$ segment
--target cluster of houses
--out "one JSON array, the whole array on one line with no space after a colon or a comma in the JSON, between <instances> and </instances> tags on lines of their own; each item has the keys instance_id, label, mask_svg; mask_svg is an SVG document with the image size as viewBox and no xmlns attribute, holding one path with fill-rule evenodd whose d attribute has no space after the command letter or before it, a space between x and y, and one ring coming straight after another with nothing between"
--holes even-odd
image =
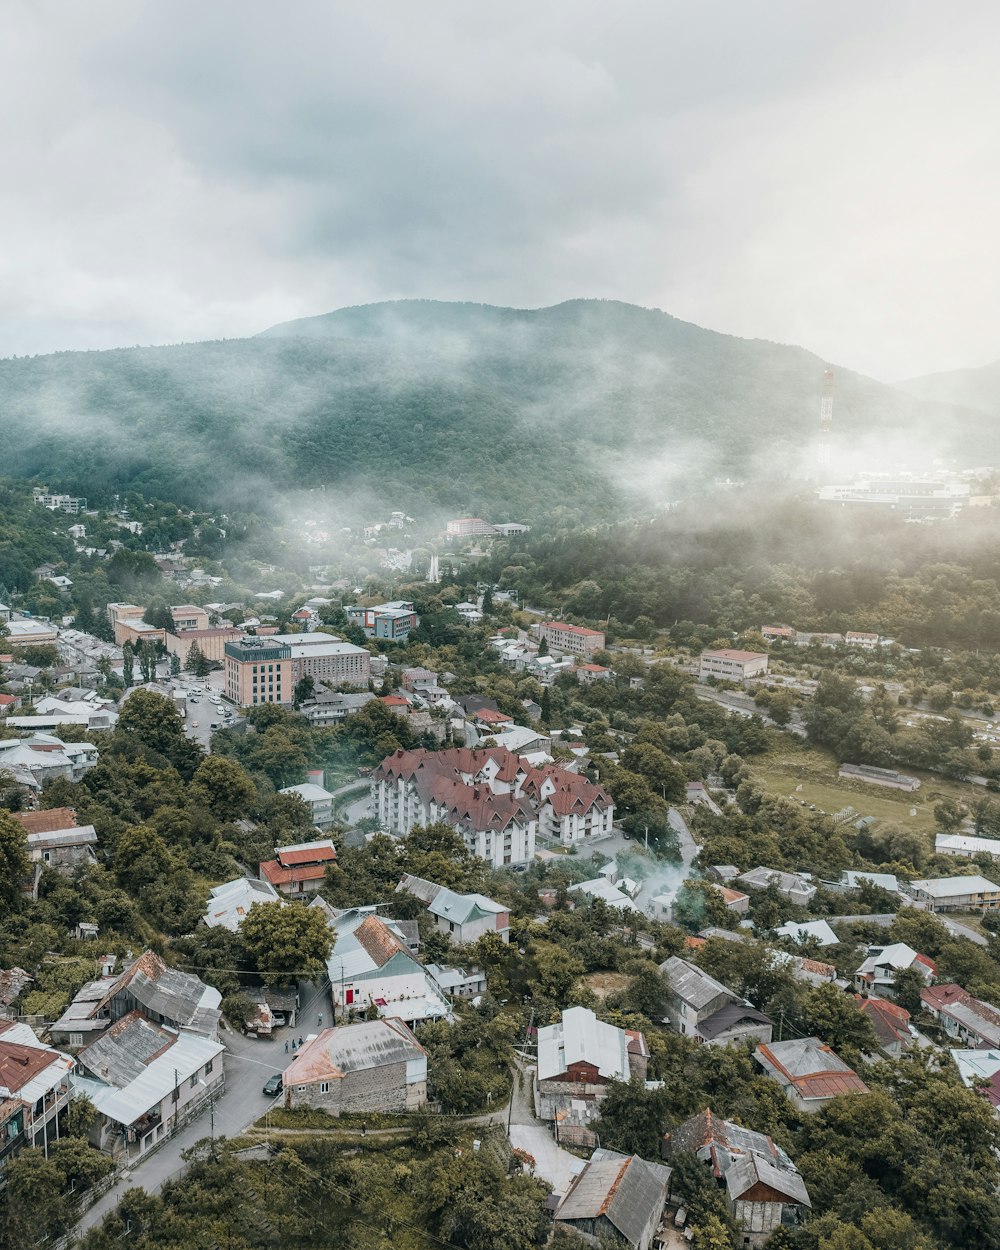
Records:
<instances>
[{"instance_id":1,"label":"cluster of houses","mask_svg":"<svg viewBox=\"0 0 1000 1250\"><path fill-rule=\"evenodd\" d=\"M399 751L382 761L371 777L372 810L382 828L404 836L414 826L443 821L461 833L470 852L499 868L530 864L535 859L537 834L567 848L609 835L613 827L614 803L606 791L579 774L554 764L535 765L501 745L477 749L461 748L433 752L425 750Z\"/></svg>"}]
</instances>

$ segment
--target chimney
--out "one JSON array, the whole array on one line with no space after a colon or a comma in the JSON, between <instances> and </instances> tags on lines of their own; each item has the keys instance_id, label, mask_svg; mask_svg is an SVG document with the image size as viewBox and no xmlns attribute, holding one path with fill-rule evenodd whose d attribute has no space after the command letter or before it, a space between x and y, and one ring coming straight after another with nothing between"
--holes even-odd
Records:
<instances>
[{"instance_id":1,"label":"chimney","mask_svg":"<svg viewBox=\"0 0 1000 1250\"><path fill-rule=\"evenodd\" d=\"M307 776L308 782L321 788L324 788L324 772L321 768L307 771Z\"/></svg>"}]
</instances>

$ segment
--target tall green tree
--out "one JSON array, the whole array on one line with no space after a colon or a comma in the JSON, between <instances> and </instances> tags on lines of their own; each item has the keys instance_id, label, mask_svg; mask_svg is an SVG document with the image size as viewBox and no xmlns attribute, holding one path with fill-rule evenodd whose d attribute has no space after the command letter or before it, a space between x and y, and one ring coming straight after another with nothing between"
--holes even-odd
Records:
<instances>
[{"instance_id":1,"label":"tall green tree","mask_svg":"<svg viewBox=\"0 0 1000 1250\"><path fill-rule=\"evenodd\" d=\"M324 974L334 942L334 936L321 909L295 905L285 905L278 901L252 905L240 928L240 937L264 984L270 986L286 985L298 979L311 980Z\"/></svg>"}]
</instances>

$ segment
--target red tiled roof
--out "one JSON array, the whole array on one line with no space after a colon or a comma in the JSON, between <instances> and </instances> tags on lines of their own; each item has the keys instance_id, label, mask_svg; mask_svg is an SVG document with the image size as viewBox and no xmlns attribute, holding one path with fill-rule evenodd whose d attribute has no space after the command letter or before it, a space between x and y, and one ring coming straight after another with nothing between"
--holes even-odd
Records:
<instances>
[{"instance_id":1,"label":"red tiled roof","mask_svg":"<svg viewBox=\"0 0 1000 1250\"><path fill-rule=\"evenodd\" d=\"M410 705L408 700L401 696L395 695L389 695L380 697L379 701L390 707L409 707Z\"/></svg>"},{"instance_id":2,"label":"red tiled roof","mask_svg":"<svg viewBox=\"0 0 1000 1250\"><path fill-rule=\"evenodd\" d=\"M599 631L555 621L550 621L543 624L542 628L549 628L561 630L571 633L586 636L602 636L600 631Z\"/></svg>"},{"instance_id":3,"label":"red tiled roof","mask_svg":"<svg viewBox=\"0 0 1000 1250\"><path fill-rule=\"evenodd\" d=\"M581 664L576 666L576 671L601 672L609 672L611 671L609 667L591 663Z\"/></svg>"},{"instance_id":4,"label":"red tiled roof","mask_svg":"<svg viewBox=\"0 0 1000 1250\"><path fill-rule=\"evenodd\" d=\"M391 931L382 919L375 915L369 915L354 931L354 936L379 967L383 967L393 956L400 952L408 954L407 948Z\"/></svg>"},{"instance_id":5,"label":"red tiled roof","mask_svg":"<svg viewBox=\"0 0 1000 1250\"><path fill-rule=\"evenodd\" d=\"M277 852L277 861L281 867L291 867L309 864L323 864L336 860L336 852L334 848L318 842L315 847L308 846L295 850L284 849Z\"/></svg>"},{"instance_id":6,"label":"red tiled roof","mask_svg":"<svg viewBox=\"0 0 1000 1250\"><path fill-rule=\"evenodd\" d=\"M324 879L325 874L325 864L308 864L289 868L285 868L276 860L259 863L260 874L274 886L286 885L295 882L301 882Z\"/></svg>"},{"instance_id":7,"label":"red tiled roof","mask_svg":"<svg viewBox=\"0 0 1000 1250\"><path fill-rule=\"evenodd\" d=\"M486 708L476 711L473 719L495 724L504 723L509 723L513 721L513 717L501 712Z\"/></svg>"},{"instance_id":8,"label":"red tiled roof","mask_svg":"<svg viewBox=\"0 0 1000 1250\"><path fill-rule=\"evenodd\" d=\"M763 1043L757 1048L767 1056L769 1064L782 1074L787 1084L793 1086L803 1099L830 1098L847 1093L868 1093L868 1088L859 1076L851 1070L845 1071L836 1069L820 1070L795 1076L777 1059L769 1046ZM818 1049L824 1054L829 1054L837 1058L831 1047L823 1045Z\"/></svg>"},{"instance_id":9,"label":"red tiled roof","mask_svg":"<svg viewBox=\"0 0 1000 1250\"><path fill-rule=\"evenodd\" d=\"M11 813L14 819L29 833L54 832L77 827L75 809L63 807L51 809L43 809L34 811Z\"/></svg>"},{"instance_id":10,"label":"red tiled roof","mask_svg":"<svg viewBox=\"0 0 1000 1250\"><path fill-rule=\"evenodd\" d=\"M955 1002L966 1003L972 1001L972 996L965 990L953 982L939 985L926 987L920 991L921 1000L928 1006L938 1010Z\"/></svg>"},{"instance_id":11,"label":"red tiled roof","mask_svg":"<svg viewBox=\"0 0 1000 1250\"><path fill-rule=\"evenodd\" d=\"M0 705L7 706L11 705L17 702L17 697L9 694L0 694Z\"/></svg>"}]
</instances>

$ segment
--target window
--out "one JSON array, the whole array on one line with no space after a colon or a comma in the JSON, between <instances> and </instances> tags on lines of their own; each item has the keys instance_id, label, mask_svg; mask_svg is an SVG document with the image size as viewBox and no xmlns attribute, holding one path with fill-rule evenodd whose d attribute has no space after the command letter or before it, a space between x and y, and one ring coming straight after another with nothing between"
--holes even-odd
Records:
<instances>
[{"instance_id":1,"label":"window","mask_svg":"<svg viewBox=\"0 0 1000 1250\"><path fill-rule=\"evenodd\" d=\"M69 1046L72 1048L78 1048L83 1046L83 1033L70 1033L69 1038Z\"/></svg>"},{"instance_id":2,"label":"window","mask_svg":"<svg viewBox=\"0 0 1000 1250\"><path fill-rule=\"evenodd\" d=\"M330 1087L329 1082L325 1081L320 1083L320 1093L328 1093Z\"/></svg>"},{"instance_id":3,"label":"window","mask_svg":"<svg viewBox=\"0 0 1000 1250\"><path fill-rule=\"evenodd\" d=\"M195 1088L198 1082L198 1077L196 1072L190 1078L190 1088Z\"/></svg>"},{"instance_id":4,"label":"window","mask_svg":"<svg viewBox=\"0 0 1000 1250\"><path fill-rule=\"evenodd\" d=\"M210 1074L213 1070L214 1064L214 1060L210 1060L206 1063L204 1071L206 1076Z\"/></svg>"}]
</instances>

